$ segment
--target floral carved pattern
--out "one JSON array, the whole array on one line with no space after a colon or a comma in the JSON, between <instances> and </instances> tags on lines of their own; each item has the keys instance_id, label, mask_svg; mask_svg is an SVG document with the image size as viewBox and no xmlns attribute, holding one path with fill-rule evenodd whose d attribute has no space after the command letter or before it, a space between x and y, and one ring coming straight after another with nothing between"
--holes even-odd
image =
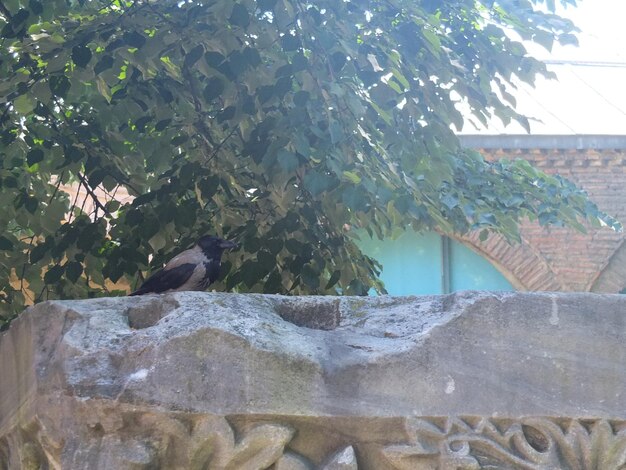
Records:
<instances>
[{"instance_id":1,"label":"floral carved pattern","mask_svg":"<svg viewBox=\"0 0 626 470\"><path fill-rule=\"evenodd\" d=\"M269 467L283 455L286 444L290 441L294 434L294 430L287 426L272 424L261 425L253 428L236 441L234 432L224 418L205 417L196 423L192 432L189 450L192 469L205 469L203 468L230 470L250 470Z\"/></svg>"},{"instance_id":2,"label":"floral carved pattern","mask_svg":"<svg viewBox=\"0 0 626 470\"><path fill-rule=\"evenodd\" d=\"M603 420L587 420L528 418L517 421L502 419L476 418L444 418L440 419L417 419L411 422L410 427L413 442L407 445L394 445L383 447L382 453L390 468L401 470L408 469L442 469L469 470L485 468L502 469L546 470L550 469L577 470L609 470L626 468L626 423Z\"/></svg>"},{"instance_id":3,"label":"floral carved pattern","mask_svg":"<svg viewBox=\"0 0 626 470\"><path fill-rule=\"evenodd\" d=\"M194 424L188 449L192 469L239 470L259 470L270 468L277 470L288 469L312 470L316 468L320 470L357 470L356 458L352 447L347 447L328 458L327 462L320 467L314 467L305 457L285 449L289 442L294 436L296 431L292 427L280 424L264 424L255 426L244 433L236 440L234 431L225 418L216 417L204 417Z\"/></svg>"},{"instance_id":4,"label":"floral carved pattern","mask_svg":"<svg viewBox=\"0 0 626 470\"><path fill-rule=\"evenodd\" d=\"M86 435L68 433L57 428L45 417L35 417L31 422L0 438L0 470L23 468L59 469L67 466L64 455L73 455L70 462L92 468L194 470L348 470L368 469L437 470L519 469L524 470L626 470L626 422L602 419L536 418L511 419L476 417L441 417L411 418L406 421L403 433L409 439L396 443L392 441L364 442L361 428L353 435L354 424L337 422L338 427L342 427L340 446L332 435L311 434L311 427L306 432L309 437L323 443L324 452L310 455L302 440L292 447L296 437L304 430L294 423L255 422L253 417L245 426L233 426L226 417L210 415L163 414L148 412L129 412L117 420L91 422L87 427L92 430Z\"/></svg>"}]
</instances>

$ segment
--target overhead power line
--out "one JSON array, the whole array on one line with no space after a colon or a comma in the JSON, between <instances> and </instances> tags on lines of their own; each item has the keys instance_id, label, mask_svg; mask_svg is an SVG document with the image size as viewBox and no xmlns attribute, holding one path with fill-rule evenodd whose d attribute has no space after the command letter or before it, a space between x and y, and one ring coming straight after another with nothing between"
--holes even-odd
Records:
<instances>
[{"instance_id":1,"label":"overhead power line","mask_svg":"<svg viewBox=\"0 0 626 470\"><path fill-rule=\"evenodd\" d=\"M576 60L545 59L547 60L542 60L542 62L552 65L570 65L574 66L597 67L626 68L626 62L610 61L598 61Z\"/></svg>"}]
</instances>

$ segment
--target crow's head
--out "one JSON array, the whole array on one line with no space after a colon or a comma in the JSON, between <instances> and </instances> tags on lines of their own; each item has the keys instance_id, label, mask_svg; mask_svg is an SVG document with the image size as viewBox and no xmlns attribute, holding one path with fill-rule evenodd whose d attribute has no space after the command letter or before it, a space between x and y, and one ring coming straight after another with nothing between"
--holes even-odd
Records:
<instances>
[{"instance_id":1,"label":"crow's head","mask_svg":"<svg viewBox=\"0 0 626 470\"><path fill-rule=\"evenodd\" d=\"M222 253L225 249L235 248L238 246L236 243L213 236L205 235L200 238L197 242L197 244L202 250L207 257L211 257L219 259Z\"/></svg>"}]
</instances>

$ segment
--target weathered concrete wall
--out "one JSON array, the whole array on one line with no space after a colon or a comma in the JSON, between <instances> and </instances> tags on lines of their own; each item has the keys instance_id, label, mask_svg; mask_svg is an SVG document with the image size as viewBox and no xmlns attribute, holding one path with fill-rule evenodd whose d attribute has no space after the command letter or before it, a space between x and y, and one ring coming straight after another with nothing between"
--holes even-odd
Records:
<instances>
[{"instance_id":1,"label":"weathered concrete wall","mask_svg":"<svg viewBox=\"0 0 626 470\"><path fill-rule=\"evenodd\" d=\"M626 296L579 294L517 294L465 293L452 296L356 298L304 297L195 293L179 293L170 295L48 302L27 310L0 338L0 469L40 468L85 469L366 469L617 469L626 464Z\"/></svg>"}]
</instances>

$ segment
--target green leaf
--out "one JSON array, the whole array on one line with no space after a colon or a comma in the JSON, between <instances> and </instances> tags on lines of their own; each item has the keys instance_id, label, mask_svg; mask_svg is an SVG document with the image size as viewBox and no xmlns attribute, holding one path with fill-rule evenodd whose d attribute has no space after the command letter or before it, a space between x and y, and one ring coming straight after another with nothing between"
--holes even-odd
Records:
<instances>
[{"instance_id":1,"label":"green leaf","mask_svg":"<svg viewBox=\"0 0 626 470\"><path fill-rule=\"evenodd\" d=\"M282 239L278 238L272 238L270 239L265 241L265 246L269 251L271 254L275 256L279 254L284 245Z\"/></svg>"},{"instance_id":2,"label":"green leaf","mask_svg":"<svg viewBox=\"0 0 626 470\"><path fill-rule=\"evenodd\" d=\"M234 106L230 106L217 113L216 118L217 123L221 123L225 121L230 120L234 118L236 113L236 109Z\"/></svg>"},{"instance_id":3,"label":"green leaf","mask_svg":"<svg viewBox=\"0 0 626 470\"><path fill-rule=\"evenodd\" d=\"M226 61L226 57L219 52L215 51L207 51L204 56L206 61L208 65L218 70L222 69L222 67Z\"/></svg>"},{"instance_id":4,"label":"green leaf","mask_svg":"<svg viewBox=\"0 0 626 470\"><path fill-rule=\"evenodd\" d=\"M71 282L76 283L82 274L83 272L83 267L80 262L72 261L65 265L65 272L66 276Z\"/></svg>"},{"instance_id":5,"label":"green leaf","mask_svg":"<svg viewBox=\"0 0 626 470\"><path fill-rule=\"evenodd\" d=\"M143 116L141 117L135 121L135 126L139 132L144 132L147 124L152 120L152 116Z\"/></svg>"},{"instance_id":6,"label":"green leaf","mask_svg":"<svg viewBox=\"0 0 626 470\"><path fill-rule=\"evenodd\" d=\"M579 44L578 38L573 34L560 34L558 38L559 43L564 46L569 45L578 46Z\"/></svg>"},{"instance_id":7,"label":"green leaf","mask_svg":"<svg viewBox=\"0 0 626 470\"><path fill-rule=\"evenodd\" d=\"M156 252L162 249L166 246L166 241L164 237L159 233L156 233L155 235L148 240L148 242L154 251Z\"/></svg>"},{"instance_id":8,"label":"green leaf","mask_svg":"<svg viewBox=\"0 0 626 470\"><path fill-rule=\"evenodd\" d=\"M280 274L277 270L273 270L268 277L263 287L263 293L267 294L271 294L280 293L283 289L282 282L282 278Z\"/></svg>"},{"instance_id":9,"label":"green leaf","mask_svg":"<svg viewBox=\"0 0 626 470\"><path fill-rule=\"evenodd\" d=\"M394 68L392 71L393 75L404 88L405 90L409 90L411 88L409 82L403 74L398 70Z\"/></svg>"},{"instance_id":10,"label":"green leaf","mask_svg":"<svg viewBox=\"0 0 626 470\"><path fill-rule=\"evenodd\" d=\"M131 31L123 34L123 41L129 46L133 48L139 48L143 47L146 42L146 37L136 31Z\"/></svg>"},{"instance_id":11,"label":"green leaf","mask_svg":"<svg viewBox=\"0 0 626 470\"><path fill-rule=\"evenodd\" d=\"M88 181L90 188L96 189L102 182L109 172L103 168L97 168L89 174Z\"/></svg>"},{"instance_id":12,"label":"green leaf","mask_svg":"<svg viewBox=\"0 0 626 470\"><path fill-rule=\"evenodd\" d=\"M278 98L282 99L286 93L292 90L292 77L281 77L276 83L274 89L274 93Z\"/></svg>"},{"instance_id":13,"label":"green leaf","mask_svg":"<svg viewBox=\"0 0 626 470\"><path fill-rule=\"evenodd\" d=\"M368 292L368 287L359 279L352 280L348 286L347 293L349 295L365 296Z\"/></svg>"},{"instance_id":14,"label":"green leaf","mask_svg":"<svg viewBox=\"0 0 626 470\"><path fill-rule=\"evenodd\" d=\"M29 151L26 156L27 163L30 167L31 166L44 160L44 154L43 150L37 148Z\"/></svg>"},{"instance_id":15,"label":"green leaf","mask_svg":"<svg viewBox=\"0 0 626 470\"><path fill-rule=\"evenodd\" d=\"M65 158L72 162L76 162L80 161L83 158L84 154L79 148L72 146L69 147L65 147L64 150L64 154Z\"/></svg>"},{"instance_id":16,"label":"green leaf","mask_svg":"<svg viewBox=\"0 0 626 470\"><path fill-rule=\"evenodd\" d=\"M50 116L50 109L40 101L47 101L50 97L49 89L48 92L47 96L36 96L39 101L36 106L34 110L35 114L36 114L41 117L46 117Z\"/></svg>"},{"instance_id":17,"label":"green leaf","mask_svg":"<svg viewBox=\"0 0 626 470\"><path fill-rule=\"evenodd\" d=\"M260 11L264 12L267 11L272 11L274 8L277 2L277 0L257 0L257 5Z\"/></svg>"},{"instance_id":18,"label":"green leaf","mask_svg":"<svg viewBox=\"0 0 626 470\"><path fill-rule=\"evenodd\" d=\"M40 243L32 248L30 251L29 258L31 264L34 264L41 260L50 249L49 245L45 243Z\"/></svg>"},{"instance_id":19,"label":"green leaf","mask_svg":"<svg viewBox=\"0 0 626 470\"><path fill-rule=\"evenodd\" d=\"M341 201L348 207L356 211L363 210L367 208L366 200L363 196L363 193L359 189L355 187L351 187L344 190Z\"/></svg>"},{"instance_id":20,"label":"green leaf","mask_svg":"<svg viewBox=\"0 0 626 470\"><path fill-rule=\"evenodd\" d=\"M102 241L102 231L101 233L102 225L99 223L89 223L80 233L76 241L76 246L80 249L84 251L88 251L92 249L95 245Z\"/></svg>"},{"instance_id":21,"label":"green leaf","mask_svg":"<svg viewBox=\"0 0 626 470\"><path fill-rule=\"evenodd\" d=\"M257 252L257 259L260 264L265 268L269 270L273 269L276 265L276 257L267 251L263 250Z\"/></svg>"},{"instance_id":22,"label":"green leaf","mask_svg":"<svg viewBox=\"0 0 626 470\"><path fill-rule=\"evenodd\" d=\"M335 144L339 143L343 138L343 132L341 124L337 121L332 120L330 124L329 128L331 140L332 143Z\"/></svg>"},{"instance_id":23,"label":"green leaf","mask_svg":"<svg viewBox=\"0 0 626 470\"><path fill-rule=\"evenodd\" d=\"M61 98L65 98L71 86L69 79L64 75L54 75L49 77L49 84L50 90L53 95Z\"/></svg>"},{"instance_id":24,"label":"green leaf","mask_svg":"<svg viewBox=\"0 0 626 470\"><path fill-rule=\"evenodd\" d=\"M113 66L114 60L112 56L110 55L103 55L98 61L94 67L94 73L97 75L109 69Z\"/></svg>"},{"instance_id":25,"label":"green leaf","mask_svg":"<svg viewBox=\"0 0 626 470\"><path fill-rule=\"evenodd\" d=\"M301 43L300 39L296 36L289 34L285 34L281 40L282 47L284 51L295 51L301 47Z\"/></svg>"},{"instance_id":26,"label":"green leaf","mask_svg":"<svg viewBox=\"0 0 626 470\"><path fill-rule=\"evenodd\" d=\"M169 126L172 121L172 119L171 118L167 118L159 121L155 124L155 130L159 132L163 131L164 130Z\"/></svg>"},{"instance_id":27,"label":"green leaf","mask_svg":"<svg viewBox=\"0 0 626 470\"><path fill-rule=\"evenodd\" d=\"M170 144L175 147L179 146L186 142L189 138L189 136L185 134L181 134L171 139Z\"/></svg>"},{"instance_id":28,"label":"green leaf","mask_svg":"<svg viewBox=\"0 0 626 470\"><path fill-rule=\"evenodd\" d=\"M277 160L280 166L283 170L287 172L291 172L296 169L299 165L298 157L291 152L282 149L277 152Z\"/></svg>"},{"instance_id":29,"label":"green leaf","mask_svg":"<svg viewBox=\"0 0 626 470\"><path fill-rule=\"evenodd\" d=\"M427 45L434 54L438 56L440 52L441 48L441 41L437 34L428 28L424 28L422 32L424 36L427 41Z\"/></svg>"},{"instance_id":30,"label":"green leaf","mask_svg":"<svg viewBox=\"0 0 626 470\"><path fill-rule=\"evenodd\" d=\"M361 181L361 177L357 174L353 172L347 171L343 171L343 176L349 181L355 184L359 184Z\"/></svg>"},{"instance_id":31,"label":"green leaf","mask_svg":"<svg viewBox=\"0 0 626 470\"><path fill-rule=\"evenodd\" d=\"M303 252L304 248L303 244L300 242L294 239L290 238L285 241L284 245L286 249L290 252L294 254L300 254Z\"/></svg>"},{"instance_id":32,"label":"green leaf","mask_svg":"<svg viewBox=\"0 0 626 470\"><path fill-rule=\"evenodd\" d=\"M213 77L208 80L207 84L204 89L203 92L204 99L208 102L212 102L216 99L223 93L225 86L224 82L218 77Z\"/></svg>"},{"instance_id":33,"label":"green leaf","mask_svg":"<svg viewBox=\"0 0 626 470\"><path fill-rule=\"evenodd\" d=\"M36 197L32 196L28 196L25 200L24 202L24 206L29 213L34 214L38 207L39 203L38 199Z\"/></svg>"},{"instance_id":34,"label":"green leaf","mask_svg":"<svg viewBox=\"0 0 626 470\"><path fill-rule=\"evenodd\" d=\"M184 67L188 68L193 66L204 54L204 48L201 43L190 50L185 56L184 63Z\"/></svg>"},{"instance_id":35,"label":"green leaf","mask_svg":"<svg viewBox=\"0 0 626 470\"><path fill-rule=\"evenodd\" d=\"M319 274L313 267L312 265L307 263L302 268L300 275L303 283L312 289L317 289L320 283Z\"/></svg>"},{"instance_id":36,"label":"green leaf","mask_svg":"<svg viewBox=\"0 0 626 470\"><path fill-rule=\"evenodd\" d=\"M310 95L310 93L306 91L302 91L295 92L293 100L295 105L302 107L304 107L309 99Z\"/></svg>"},{"instance_id":37,"label":"green leaf","mask_svg":"<svg viewBox=\"0 0 626 470\"><path fill-rule=\"evenodd\" d=\"M238 26L244 28L248 26L250 22L250 16L245 6L239 3L235 3L230 16L229 21L233 25Z\"/></svg>"},{"instance_id":38,"label":"green leaf","mask_svg":"<svg viewBox=\"0 0 626 470\"><path fill-rule=\"evenodd\" d=\"M53 266L45 273L44 278L44 282L47 284L54 284L58 282L61 278L65 270L63 266L57 264Z\"/></svg>"},{"instance_id":39,"label":"green leaf","mask_svg":"<svg viewBox=\"0 0 626 470\"><path fill-rule=\"evenodd\" d=\"M347 62L347 56L342 52L337 52L333 53L330 57L330 62L331 66L336 73L341 71L341 70L345 65Z\"/></svg>"},{"instance_id":40,"label":"green leaf","mask_svg":"<svg viewBox=\"0 0 626 470\"><path fill-rule=\"evenodd\" d=\"M140 211L135 209L131 209L126 212L125 220L129 227L133 227L141 224L144 219L143 215ZM137 198L134 202L134 204L137 204Z\"/></svg>"},{"instance_id":41,"label":"green leaf","mask_svg":"<svg viewBox=\"0 0 626 470\"><path fill-rule=\"evenodd\" d=\"M106 208L109 212L113 213L119 210L121 206L121 202L114 200L110 200L112 201L108 201L105 205Z\"/></svg>"},{"instance_id":42,"label":"green leaf","mask_svg":"<svg viewBox=\"0 0 626 470\"><path fill-rule=\"evenodd\" d=\"M106 82L102 77L98 76L96 79L96 86L99 92L106 100L109 104L112 100L112 97L111 90L107 83Z\"/></svg>"},{"instance_id":43,"label":"green leaf","mask_svg":"<svg viewBox=\"0 0 626 470\"><path fill-rule=\"evenodd\" d=\"M291 61L292 69L292 71L294 74L300 71L304 70L308 67L309 63L308 59L306 57L303 53L298 53L293 56L293 57Z\"/></svg>"},{"instance_id":44,"label":"green leaf","mask_svg":"<svg viewBox=\"0 0 626 470\"><path fill-rule=\"evenodd\" d=\"M3 38L13 38L23 33L24 28L23 23L26 21L30 14L28 10L21 8L11 17L9 22L5 26L0 34Z\"/></svg>"},{"instance_id":45,"label":"green leaf","mask_svg":"<svg viewBox=\"0 0 626 470\"><path fill-rule=\"evenodd\" d=\"M36 104L35 100L31 96L27 94L23 94L16 98L13 103L17 112L23 115L26 115L32 112Z\"/></svg>"},{"instance_id":46,"label":"green leaf","mask_svg":"<svg viewBox=\"0 0 626 470\"><path fill-rule=\"evenodd\" d=\"M6 237L0 235L0 250L4 251L11 250L15 247L14 246L12 242Z\"/></svg>"},{"instance_id":47,"label":"green leaf","mask_svg":"<svg viewBox=\"0 0 626 470\"><path fill-rule=\"evenodd\" d=\"M85 68L90 61L92 57L92 53L90 49L87 45L81 45L79 46L74 46L72 49L72 60L78 67Z\"/></svg>"},{"instance_id":48,"label":"green leaf","mask_svg":"<svg viewBox=\"0 0 626 470\"><path fill-rule=\"evenodd\" d=\"M29 0L29 8L34 15L40 15L42 14L44 10L43 6L41 2L37 0Z\"/></svg>"},{"instance_id":49,"label":"green leaf","mask_svg":"<svg viewBox=\"0 0 626 470\"><path fill-rule=\"evenodd\" d=\"M293 72L292 71L293 68L291 64L287 64L280 67L276 70L275 77L278 78L286 76L291 76Z\"/></svg>"},{"instance_id":50,"label":"green leaf","mask_svg":"<svg viewBox=\"0 0 626 470\"><path fill-rule=\"evenodd\" d=\"M329 189L333 180L327 175L321 173L317 171L308 171L304 178L304 186L314 197Z\"/></svg>"},{"instance_id":51,"label":"green leaf","mask_svg":"<svg viewBox=\"0 0 626 470\"><path fill-rule=\"evenodd\" d=\"M458 206L459 201L457 197L449 193L447 194L446 194L441 198L441 202L449 209L453 209L453 208Z\"/></svg>"}]
</instances>

